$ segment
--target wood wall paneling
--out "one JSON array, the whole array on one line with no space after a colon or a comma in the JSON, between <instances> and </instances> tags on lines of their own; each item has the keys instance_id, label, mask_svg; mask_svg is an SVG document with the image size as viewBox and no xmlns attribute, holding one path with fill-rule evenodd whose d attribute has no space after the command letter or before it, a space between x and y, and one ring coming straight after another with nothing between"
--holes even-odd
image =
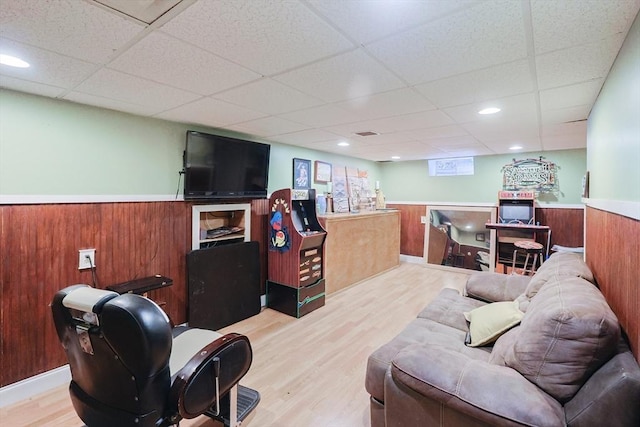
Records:
<instances>
[{"instance_id":1,"label":"wood wall paneling","mask_svg":"<svg viewBox=\"0 0 640 427\"><path fill-rule=\"evenodd\" d=\"M551 227L551 247L555 244L568 247L584 247L584 210L580 208L548 208L536 208L535 219L541 225L545 225ZM546 245L546 237L545 233L540 233L538 240L542 243Z\"/></svg>"},{"instance_id":2,"label":"wood wall paneling","mask_svg":"<svg viewBox=\"0 0 640 427\"><path fill-rule=\"evenodd\" d=\"M424 249L425 224L421 223L421 217L426 216L426 205L390 204L386 207L399 210L401 215L401 222L400 253L404 255L423 257Z\"/></svg>"},{"instance_id":3,"label":"wood wall paneling","mask_svg":"<svg viewBox=\"0 0 640 427\"><path fill-rule=\"evenodd\" d=\"M188 215L191 207L182 202L61 204L41 205L8 205L0 207L2 222L1 246L3 250L1 276L2 310L0 331L2 335L0 381L1 386L38 374L65 364L66 359L57 338L48 305L56 291L69 285L80 283L94 284L91 270L78 270L78 249L95 248L97 284L99 288L137 278L158 274L173 278L173 286L152 292L150 297L167 303L164 308L175 323L186 322L185 256L189 243Z\"/></svg>"},{"instance_id":4,"label":"wood wall paneling","mask_svg":"<svg viewBox=\"0 0 640 427\"><path fill-rule=\"evenodd\" d=\"M640 260L640 221L605 211L587 207L586 216L586 245L585 249L586 261L593 273L599 287L618 318L629 340L636 360L640 361L640 298L639 273L638 260Z\"/></svg>"}]
</instances>

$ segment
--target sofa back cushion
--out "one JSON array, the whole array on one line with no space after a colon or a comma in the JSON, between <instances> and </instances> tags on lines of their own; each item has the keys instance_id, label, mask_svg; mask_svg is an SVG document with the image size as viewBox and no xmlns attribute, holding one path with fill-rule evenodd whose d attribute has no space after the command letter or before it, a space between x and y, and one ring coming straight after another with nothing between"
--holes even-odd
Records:
<instances>
[{"instance_id":1,"label":"sofa back cushion","mask_svg":"<svg viewBox=\"0 0 640 427\"><path fill-rule=\"evenodd\" d=\"M619 323L600 291L591 283L579 277L571 277L558 280L550 281L543 285L531 301L519 328L510 333L508 347L501 350L504 356L504 364L516 370L562 403L570 400L588 378L615 354L620 335Z\"/></svg>"},{"instance_id":2,"label":"sofa back cushion","mask_svg":"<svg viewBox=\"0 0 640 427\"><path fill-rule=\"evenodd\" d=\"M531 279L525 291L525 295L530 299L534 297L542 286L549 281L555 281L565 277L580 277L592 283L595 283L594 278L592 273L582 258L582 254L558 252L550 256L535 273Z\"/></svg>"}]
</instances>

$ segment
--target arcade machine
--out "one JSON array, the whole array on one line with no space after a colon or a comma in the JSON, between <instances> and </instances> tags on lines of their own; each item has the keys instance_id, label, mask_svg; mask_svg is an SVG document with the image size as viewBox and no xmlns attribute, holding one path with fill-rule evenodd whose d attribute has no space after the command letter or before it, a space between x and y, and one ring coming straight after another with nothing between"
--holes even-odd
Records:
<instances>
[{"instance_id":1,"label":"arcade machine","mask_svg":"<svg viewBox=\"0 0 640 427\"><path fill-rule=\"evenodd\" d=\"M326 232L319 223L316 214L316 193L314 189L302 190L282 189L273 193L270 199L268 253L267 307L298 318L324 305L325 301L325 285L323 261Z\"/></svg>"}]
</instances>

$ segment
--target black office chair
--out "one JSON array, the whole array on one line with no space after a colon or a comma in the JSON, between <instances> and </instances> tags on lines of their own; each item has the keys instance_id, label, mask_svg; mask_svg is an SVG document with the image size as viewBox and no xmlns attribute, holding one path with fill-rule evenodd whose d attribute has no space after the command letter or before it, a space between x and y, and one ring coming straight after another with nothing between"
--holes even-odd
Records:
<instances>
[{"instance_id":1,"label":"black office chair","mask_svg":"<svg viewBox=\"0 0 640 427\"><path fill-rule=\"evenodd\" d=\"M193 418L203 414L219 420L226 426L236 427L258 404L260 397L258 392L238 385L239 380L247 373L252 361L252 350L247 336L233 333L224 335L208 330L184 327L171 328L167 315L152 301L136 294L124 294L92 288L86 285L74 285L61 290L55 294L51 305L56 329L69 361L72 377L69 389L74 409L88 427L134 426L139 427L177 425L182 418Z\"/></svg>"}]
</instances>

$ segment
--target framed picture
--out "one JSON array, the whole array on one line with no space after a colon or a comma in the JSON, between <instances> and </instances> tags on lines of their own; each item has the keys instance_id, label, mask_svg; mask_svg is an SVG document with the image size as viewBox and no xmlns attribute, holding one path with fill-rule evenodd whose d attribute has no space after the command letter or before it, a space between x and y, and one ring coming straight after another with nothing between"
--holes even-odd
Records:
<instances>
[{"instance_id":1,"label":"framed picture","mask_svg":"<svg viewBox=\"0 0 640 427\"><path fill-rule=\"evenodd\" d=\"M485 234L483 233L476 233L475 238L476 241L484 242L485 240Z\"/></svg>"},{"instance_id":2,"label":"framed picture","mask_svg":"<svg viewBox=\"0 0 640 427\"><path fill-rule=\"evenodd\" d=\"M330 163L319 161L315 161L315 182L320 183L326 183L331 181L332 167Z\"/></svg>"},{"instance_id":3,"label":"framed picture","mask_svg":"<svg viewBox=\"0 0 640 427\"><path fill-rule=\"evenodd\" d=\"M294 158L293 161L293 189L310 189L311 166L311 162L310 160Z\"/></svg>"}]
</instances>

